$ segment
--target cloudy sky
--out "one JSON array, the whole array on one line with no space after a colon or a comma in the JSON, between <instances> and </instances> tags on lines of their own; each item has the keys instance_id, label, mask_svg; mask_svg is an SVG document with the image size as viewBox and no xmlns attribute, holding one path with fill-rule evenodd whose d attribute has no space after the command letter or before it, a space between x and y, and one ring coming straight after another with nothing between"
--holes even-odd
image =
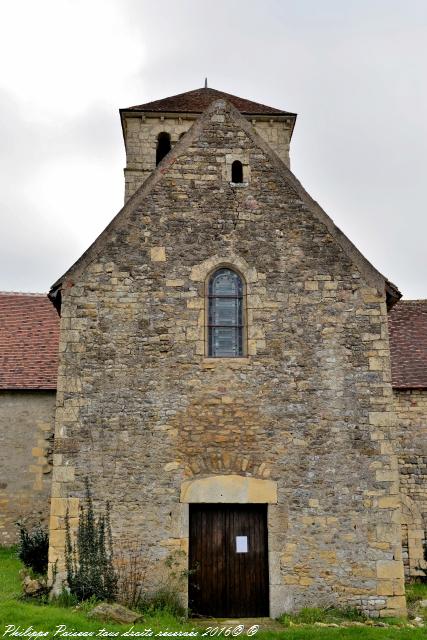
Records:
<instances>
[{"instance_id":1,"label":"cloudy sky","mask_svg":"<svg viewBox=\"0 0 427 640\"><path fill-rule=\"evenodd\" d=\"M46 291L95 238L122 206L124 154L118 109L200 87L208 75L209 86L299 114L291 149L292 169L315 199L377 268L400 287L406 298L427 298L427 206L423 195L427 165L427 0L251 0L43 0L0 1L0 290Z\"/></svg>"}]
</instances>

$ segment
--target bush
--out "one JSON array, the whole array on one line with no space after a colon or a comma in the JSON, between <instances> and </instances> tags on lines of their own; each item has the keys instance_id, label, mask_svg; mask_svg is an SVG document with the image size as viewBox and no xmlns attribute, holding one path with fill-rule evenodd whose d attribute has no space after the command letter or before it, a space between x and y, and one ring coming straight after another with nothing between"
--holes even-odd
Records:
<instances>
[{"instance_id":1,"label":"bush","mask_svg":"<svg viewBox=\"0 0 427 640\"><path fill-rule=\"evenodd\" d=\"M143 606L144 596L143 590L147 569L146 561L142 557L139 547L136 543L135 545L125 550L120 550L115 563L117 570L118 582L117 601L121 604L132 609L139 609Z\"/></svg>"},{"instance_id":2,"label":"bush","mask_svg":"<svg viewBox=\"0 0 427 640\"><path fill-rule=\"evenodd\" d=\"M91 493L89 483L86 478L86 489L85 504L80 508L76 545L72 543L68 511L66 515L66 533L65 556L68 587L73 595L80 601L91 599L111 601L116 598L118 578L113 565L113 553L109 506L107 502L104 515L100 515L96 520L94 513Z\"/></svg>"},{"instance_id":3,"label":"bush","mask_svg":"<svg viewBox=\"0 0 427 640\"><path fill-rule=\"evenodd\" d=\"M70 591L64 587L58 595L54 595L50 598L50 602L52 605L64 608L74 608L78 603L76 596L70 593Z\"/></svg>"},{"instance_id":4,"label":"bush","mask_svg":"<svg viewBox=\"0 0 427 640\"><path fill-rule=\"evenodd\" d=\"M38 575L46 575L48 566L48 554L49 540L47 530L42 527L41 523L36 524L32 529L28 529L23 523L18 522L17 524L19 531L18 556L25 566L31 569Z\"/></svg>"},{"instance_id":5,"label":"bush","mask_svg":"<svg viewBox=\"0 0 427 640\"><path fill-rule=\"evenodd\" d=\"M144 594L140 602L138 609L142 612L152 614L160 612L168 613L177 618L182 618L186 617L186 611L182 604L179 596L173 588L167 585L164 585L157 590L150 594Z\"/></svg>"},{"instance_id":6,"label":"bush","mask_svg":"<svg viewBox=\"0 0 427 640\"><path fill-rule=\"evenodd\" d=\"M160 612L168 613L177 618L183 618L187 616L187 612L183 606L181 600L179 593L181 592L190 572L182 566L186 555L183 550L176 550L167 557L164 562L166 571L160 585L155 591L144 593L141 609L144 612L152 614Z\"/></svg>"}]
</instances>

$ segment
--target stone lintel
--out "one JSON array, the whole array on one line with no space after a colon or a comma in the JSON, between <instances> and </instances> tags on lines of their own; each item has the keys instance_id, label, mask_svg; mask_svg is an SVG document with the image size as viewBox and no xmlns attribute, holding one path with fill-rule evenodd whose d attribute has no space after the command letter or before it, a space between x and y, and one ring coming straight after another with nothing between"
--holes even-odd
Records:
<instances>
[{"instance_id":1,"label":"stone lintel","mask_svg":"<svg viewBox=\"0 0 427 640\"><path fill-rule=\"evenodd\" d=\"M225 475L212 476L194 480L184 481L181 486L180 502L187 503L260 503L277 504L277 483L273 481L254 478L231 474Z\"/></svg>"}]
</instances>

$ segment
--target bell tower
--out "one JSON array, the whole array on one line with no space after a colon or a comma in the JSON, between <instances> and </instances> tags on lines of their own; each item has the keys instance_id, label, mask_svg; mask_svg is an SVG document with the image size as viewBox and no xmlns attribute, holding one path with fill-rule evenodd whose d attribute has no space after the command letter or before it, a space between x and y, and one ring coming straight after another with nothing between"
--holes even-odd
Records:
<instances>
[{"instance_id":1,"label":"bell tower","mask_svg":"<svg viewBox=\"0 0 427 640\"><path fill-rule=\"evenodd\" d=\"M121 121L126 151L125 184L125 202L129 199L168 152L188 130L204 110L215 100L224 99L232 103L252 124L257 132L271 147L286 165L290 167L289 148L297 114L270 107L207 87L205 81L205 87L167 98L120 110Z\"/></svg>"}]
</instances>

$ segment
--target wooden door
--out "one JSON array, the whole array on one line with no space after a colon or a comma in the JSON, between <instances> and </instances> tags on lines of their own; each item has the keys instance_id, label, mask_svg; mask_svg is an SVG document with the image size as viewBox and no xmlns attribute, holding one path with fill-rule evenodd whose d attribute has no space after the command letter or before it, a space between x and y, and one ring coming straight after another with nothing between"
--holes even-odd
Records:
<instances>
[{"instance_id":1,"label":"wooden door","mask_svg":"<svg viewBox=\"0 0 427 640\"><path fill-rule=\"evenodd\" d=\"M252 617L269 615L269 596L267 533L267 505L252 505L192 504L190 509L189 554L189 606L193 615L220 617Z\"/></svg>"}]
</instances>

